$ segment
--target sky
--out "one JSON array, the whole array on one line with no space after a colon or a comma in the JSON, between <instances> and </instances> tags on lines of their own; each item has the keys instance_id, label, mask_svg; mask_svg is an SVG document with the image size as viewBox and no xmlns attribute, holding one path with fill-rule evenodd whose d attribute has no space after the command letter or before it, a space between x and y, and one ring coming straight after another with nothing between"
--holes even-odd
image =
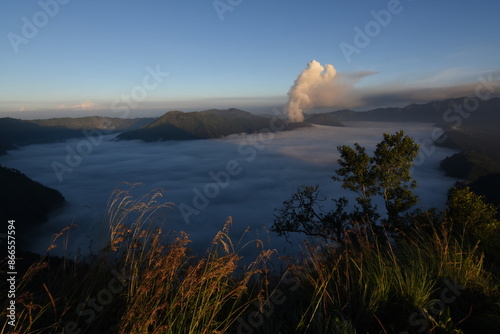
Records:
<instances>
[{"instance_id":1,"label":"sky","mask_svg":"<svg viewBox=\"0 0 500 334\"><path fill-rule=\"evenodd\" d=\"M128 104L131 116L158 116L171 109L192 110L235 107L251 111L270 113L272 107L284 105L287 101L287 94L297 77L312 60L333 65L338 73L348 77L367 72L351 88L372 96L365 108L472 93L481 76L493 75L493 81L500 81L500 21L498 17L500 2L494 0L466 1L385 0L381 1L313 0L305 1L265 0L152 0L144 1L50 0L28 1L6 0L0 2L0 115L22 118L43 118L55 116L114 115L118 105ZM350 107L344 100L341 106L332 102L331 108ZM405 87L404 98L395 93ZM440 94L428 94L427 87Z\"/></svg>"}]
</instances>

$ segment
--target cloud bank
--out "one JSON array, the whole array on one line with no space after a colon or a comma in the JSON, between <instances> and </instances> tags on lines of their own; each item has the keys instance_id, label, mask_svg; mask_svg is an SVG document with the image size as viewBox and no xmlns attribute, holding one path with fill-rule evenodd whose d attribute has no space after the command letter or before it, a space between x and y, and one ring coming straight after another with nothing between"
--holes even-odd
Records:
<instances>
[{"instance_id":1,"label":"cloud bank","mask_svg":"<svg viewBox=\"0 0 500 334\"><path fill-rule=\"evenodd\" d=\"M261 138L251 136L235 135L215 140L145 143L138 141L125 141L115 142L110 135L87 156L73 172L65 174L63 183L59 182L51 166L53 161L63 162L67 154L67 147L77 147L79 140L72 140L62 143L28 146L0 158L0 163L8 167L16 168L39 182L62 192L68 202L68 206L59 212L44 226L36 232L36 242L32 243L35 251L44 251L47 247L51 236L72 223L79 225L72 233L70 244L74 253L80 248L84 253L88 248L90 238L95 242L102 238L102 223L108 200L115 188L128 188L122 182L143 184L135 188L134 193L138 196L156 188L166 189L163 199L177 204L172 211L163 213L168 221L164 228L189 233L193 241L191 245L195 252L203 253L215 234L222 226L229 215L233 217L232 234L237 241L248 227L248 231L241 243L257 238L268 240L265 228L272 227L274 210L295 191L299 185L319 185L328 197L353 196L331 180L338 158L337 145L359 143L372 150L381 139L383 132L394 132L402 128L415 138L426 139L431 135L433 127L425 124L363 123L349 123L346 128L319 126L274 134ZM439 161L454 151L437 147L435 153L426 159L423 164L415 168L414 174L419 184L417 191L424 207L434 206L443 207L447 190L456 180L442 176L443 172L438 169ZM193 201L197 190L202 191L207 184L215 182L210 174L225 170L229 161L236 161L242 171L233 177L203 209L189 217L190 223L186 223L178 207L183 204L193 207ZM269 233L269 245L281 252L298 250L285 243L284 239ZM293 240L297 243L302 237L297 235Z\"/></svg>"}]
</instances>

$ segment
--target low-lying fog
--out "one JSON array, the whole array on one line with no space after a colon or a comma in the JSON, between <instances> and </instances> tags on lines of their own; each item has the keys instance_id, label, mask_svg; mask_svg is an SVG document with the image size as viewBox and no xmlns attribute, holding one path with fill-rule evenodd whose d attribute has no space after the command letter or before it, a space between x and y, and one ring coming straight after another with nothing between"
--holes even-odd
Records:
<instances>
[{"instance_id":1,"label":"low-lying fog","mask_svg":"<svg viewBox=\"0 0 500 334\"><path fill-rule=\"evenodd\" d=\"M33 145L11 152L0 159L2 165L17 169L45 185L60 191L69 204L37 232L37 241L33 243L33 250L43 252L49 244L52 235L73 222L79 226L71 233L70 250L75 252L79 247L84 253L88 248L90 239L99 240L100 223L113 190L117 188L128 189L122 182L144 184L135 188L134 194L141 195L155 188L165 188L164 200L174 202L176 206L169 215L164 228L187 231L193 241L191 248L202 253L229 215L233 217L232 234L237 240L249 226L250 230L245 240L257 237L267 240L267 235L262 226L272 227L274 209L279 207L299 185L320 185L324 193L330 197L353 196L331 180L337 166L338 152L336 146L357 142L372 149L381 140L384 132L393 133L402 128L419 142L429 143L432 138L433 125L428 124L412 123L349 122L347 127L316 126L287 132L257 135L235 135L215 140L146 143L139 141L113 141L114 135L109 135L87 155L72 173L65 173L61 183L51 165L55 161L65 164L68 146L76 149L81 139L70 140L64 143ZM414 176L418 182L417 192L420 197L420 205L425 208L433 206L442 207L446 198L446 193L456 180L446 177L438 168L440 160L455 152L444 148L430 148L426 145L426 153L420 156L414 170ZM282 251L293 248L282 238L269 231L269 246ZM219 186L214 183L213 175L219 176ZM200 194L208 195L205 202Z\"/></svg>"}]
</instances>

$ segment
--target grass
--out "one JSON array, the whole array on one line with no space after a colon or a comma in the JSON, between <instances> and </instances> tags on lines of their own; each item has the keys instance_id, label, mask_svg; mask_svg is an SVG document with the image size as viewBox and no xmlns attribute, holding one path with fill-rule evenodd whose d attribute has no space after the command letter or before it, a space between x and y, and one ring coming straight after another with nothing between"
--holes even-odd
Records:
<instances>
[{"instance_id":1,"label":"grass","mask_svg":"<svg viewBox=\"0 0 500 334\"><path fill-rule=\"evenodd\" d=\"M375 239L360 228L346 235L346 245L341 248L311 240L303 244L301 257L287 259L288 267L281 275L271 275L268 266L273 250L265 249L260 241L255 241L260 250L251 264L244 267L240 265L240 248L229 238L230 218L216 235L204 257L194 257L189 250L189 236L184 233L165 233L165 211L173 206L162 199L162 191L158 190L135 200L128 191L117 191L111 199L107 216L106 246L86 259L61 259L45 255L32 262L17 287L17 321L14 330L4 321L0 333L239 333L435 333L495 333L500 326L500 279L490 271L479 244L454 231L452 225L430 220L427 225L417 224L396 239L386 238ZM68 243L69 227L55 237L49 249ZM6 319L6 311L2 311L2 319Z\"/></svg>"}]
</instances>

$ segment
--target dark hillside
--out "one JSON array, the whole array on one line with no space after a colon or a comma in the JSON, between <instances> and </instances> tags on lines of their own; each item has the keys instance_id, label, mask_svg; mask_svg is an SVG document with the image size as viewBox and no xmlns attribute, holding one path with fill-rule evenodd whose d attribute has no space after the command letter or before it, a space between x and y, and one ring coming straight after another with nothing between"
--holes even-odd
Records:
<instances>
[{"instance_id":1,"label":"dark hillside","mask_svg":"<svg viewBox=\"0 0 500 334\"><path fill-rule=\"evenodd\" d=\"M140 139L144 141L183 140L217 138L233 134L248 133L252 133L260 131L270 127L270 119L253 115L247 112L238 109L218 110L213 109L199 112L191 112L171 111L167 113L154 122L139 129L122 133L117 138L124 140Z\"/></svg>"},{"instance_id":2,"label":"dark hillside","mask_svg":"<svg viewBox=\"0 0 500 334\"><path fill-rule=\"evenodd\" d=\"M34 120L30 122L45 127L61 127L71 129L83 129L87 130L96 129L116 131L122 130L130 130L142 127L156 120L156 118L136 118L132 119L126 118L118 118L95 116L90 116L86 117L70 118L69 117Z\"/></svg>"},{"instance_id":3,"label":"dark hillside","mask_svg":"<svg viewBox=\"0 0 500 334\"><path fill-rule=\"evenodd\" d=\"M28 235L33 228L37 227L46 221L52 211L60 207L64 204L65 200L60 192L45 186L31 179L17 170L0 166L0 220L4 226L8 220L15 220L16 232L16 239L25 242L21 237Z\"/></svg>"},{"instance_id":4,"label":"dark hillside","mask_svg":"<svg viewBox=\"0 0 500 334\"><path fill-rule=\"evenodd\" d=\"M63 141L65 139L83 136L80 130L64 128L65 127L46 127L35 124L29 121L20 120L12 118L0 118L0 154L5 154L7 150L15 148L19 146L24 146L32 144L39 144Z\"/></svg>"}]
</instances>

